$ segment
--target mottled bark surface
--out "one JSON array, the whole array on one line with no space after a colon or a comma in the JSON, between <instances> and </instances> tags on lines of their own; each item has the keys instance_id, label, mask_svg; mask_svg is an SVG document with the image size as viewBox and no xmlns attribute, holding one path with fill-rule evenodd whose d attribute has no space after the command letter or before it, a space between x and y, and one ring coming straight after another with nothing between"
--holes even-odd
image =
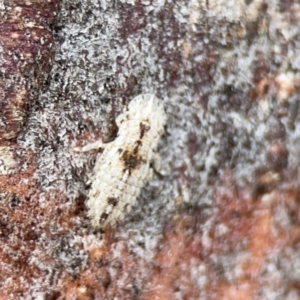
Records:
<instances>
[{"instance_id":1,"label":"mottled bark surface","mask_svg":"<svg viewBox=\"0 0 300 300\"><path fill-rule=\"evenodd\" d=\"M299 155L300 149L299 102L300 80L300 5L295 1L274 0L268 1L259 0L171 1L164 0L120 1L72 0L50 1L0 1L0 214L0 299L299 299L300 263ZM115 226L99 231L92 229L85 205L94 163L98 153L74 153L73 148L99 139L110 142L116 134L115 117L133 97L144 92L154 93L163 101L168 116L167 131L159 147L164 177L156 175L143 190L132 212Z\"/></svg>"}]
</instances>

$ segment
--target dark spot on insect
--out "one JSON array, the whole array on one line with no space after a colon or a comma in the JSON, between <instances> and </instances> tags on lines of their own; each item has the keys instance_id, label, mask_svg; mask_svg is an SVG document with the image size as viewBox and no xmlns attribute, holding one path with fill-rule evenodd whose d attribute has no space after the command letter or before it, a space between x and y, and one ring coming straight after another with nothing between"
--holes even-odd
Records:
<instances>
[{"instance_id":1,"label":"dark spot on insect","mask_svg":"<svg viewBox=\"0 0 300 300\"><path fill-rule=\"evenodd\" d=\"M109 215L110 214L104 213L102 213L100 217L99 224L100 222L100 224L105 222L107 219Z\"/></svg>"},{"instance_id":2,"label":"dark spot on insect","mask_svg":"<svg viewBox=\"0 0 300 300\"><path fill-rule=\"evenodd\" d=\"M130 153L128 152L130 151L125 151L122 157L122 158L124 162L126 167L130 169L133 168L135 168L137 166L138 162L137 156L133 155Z\"/></svg>"},{"instance_id":3,"label":"dark spot on insect","mask_svg":"<svg viewBox=\"0 0 300 300\"><path fill-rule=\"evenodd\" d=\"M141 122L140 125L140 137L138 138L142 139L144 136L146 132L150 130L150 126L146 124Z\"/></svg>"},{"instance_id":4,"label":"dark spot on insect","mask_svg":"<svg viewBox=\"0 0 300 300\"><path fill-rule=\"evenodd\" d=\"M107 203L113 206L116 206L118 203L118 199L117 199L113 197L109 197L107 200Z\"/></svg>"},{"instance_id":5,"label":"dark spot on insect","mask_svg":"<svg viewBox=\"0 0 300 300\"><path fill-rule=\"evenodd\" d=\"M129 172L129 175L131 175L131 170L134 169L143 162L143 159L139 156L137 154L135 150L132 152L125 150L122 155L121 158L124 164L124 172L127 171Z\"/></svg>"},{"instance_id":6,"label":"dark spot on insect","mask_svg":"<svg viewBox=\"0 0 300 300\"><path fill-rule=\"evenodd\" d=\"M123 151L123 149L121 148L120 149L119 147L118 152L120 155Z\"/></svg>"},{"instance_id":7,"label":"dark spot on insect","mask_svg":"<svg viewBox=\"0 0 300 300\"><path fill-rule=\"evenodd\" d=\"M142 146L142 141L141 140L137 140L135 143L136 145L133 151L134 155L137 155L139 147Z\"/></svg>"}]
</instances>

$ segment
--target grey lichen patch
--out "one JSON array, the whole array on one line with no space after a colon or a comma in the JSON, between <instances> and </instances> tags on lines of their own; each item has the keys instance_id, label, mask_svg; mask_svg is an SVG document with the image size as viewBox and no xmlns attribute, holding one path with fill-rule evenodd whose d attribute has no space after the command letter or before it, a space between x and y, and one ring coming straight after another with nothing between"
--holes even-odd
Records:
<instances>
[{"instance_id":1,"label":"grey lichen patch","mask_svg":"<svg viewBox=\"0 0 300 300\"><path fill-rule=\"evenodd\" d=\"M9 175L14 173L17 166L18 165L17 162L14 157L14 153L12 148L7 146L1 146L0 149L0 175Z\"/></svg>"},{"instance_id":2,"label":"grey lichen patch","mask_svg":"<svg viewBox=\"0 0 300 300\"><path fill-rule=\"evenodd\" d=\"M214 17L220 19L224 18L230 22L239 20L242 18L246 19L251 22L251 21L255 21L260 11L261 7L263 3L263 0L256 0L252 1L242 0L229 0L231 1L225 0L204 0L200 1L202 7L204 7L208 12L209 16Z\"/></svg>"}]
</instances>

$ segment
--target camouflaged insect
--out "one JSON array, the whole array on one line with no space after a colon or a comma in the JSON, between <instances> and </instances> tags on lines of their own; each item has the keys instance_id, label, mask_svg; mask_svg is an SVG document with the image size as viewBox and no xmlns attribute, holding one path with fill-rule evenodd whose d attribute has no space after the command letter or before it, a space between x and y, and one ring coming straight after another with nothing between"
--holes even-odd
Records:
<instances>
[{"instance_id":1,"label":"camouflaged insect","mask_svg":"<svg viewBox=\"0 0 300 300\"><path fill-rule=\"evenodd\" d=\"M103 228L108 225L112 225L117 221L123 219L126 213L130 211L140 193L141 189L144 185L152 176L152 171L151 164L154 163L155 168L158 168L159 160L155 152L160 138L164 131L164 126L166 123L166 116L162 102L156 98L153 94L141 94L133 99L129 104L127 109L116 118L116 123L119 129L117 136L112 142L105 144L99 141L87 145L78 151L87 151L98 148L104 148L104 150L97 160L94 169L91 188L89 192L89 198L87 202L88 214L94 227Z\"/></svg>"}]
</instances>

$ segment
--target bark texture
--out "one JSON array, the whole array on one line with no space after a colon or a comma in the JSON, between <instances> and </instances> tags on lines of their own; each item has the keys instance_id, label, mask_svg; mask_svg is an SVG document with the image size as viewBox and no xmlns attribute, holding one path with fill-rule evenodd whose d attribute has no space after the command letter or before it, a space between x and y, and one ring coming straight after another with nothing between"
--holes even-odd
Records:
<instances>
[{"instance_id":1,"label":"bark texture","mask_svg":"<svg viewBox=\"0 0 300 300\"><path fill-rule=\"evenodd\" d=\"M300 5L295 1L273 0L191 1L146 0L98 1L94 0L10 1L0 0L0 237L0 299L286 299L299 299L300 263L299 255L300 239L299 177L300 155L299 95L300 87ZM87 215L85 204L95 159L99 153L74 153L73 148L100 139L107 142L114 138L117 130L114 119L134 96L146 92L154 93L163 101L168 118L167 131L159 147L164 177L156 175L144 189L133 210L121 223L103 230L93 230Z\"/></svg>"}]
</instances>

